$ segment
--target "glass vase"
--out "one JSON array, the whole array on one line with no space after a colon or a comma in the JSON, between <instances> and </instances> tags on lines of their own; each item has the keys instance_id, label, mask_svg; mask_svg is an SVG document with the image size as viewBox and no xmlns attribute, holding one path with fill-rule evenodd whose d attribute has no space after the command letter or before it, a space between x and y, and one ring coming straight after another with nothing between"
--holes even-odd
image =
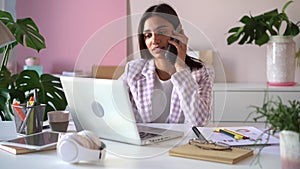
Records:
<instances>
[{"instance_id":1,"label":"glass vase","mask_svg":"<svg viewBox=\"0 0 300 169\"><path fill-rule=\"evenodd\" d=\"M295 81L295 61L296 47L294 39L293 41L293 36L271 36L269 41L267 45L267 75L268 85L273 86L292 86L296 84Z\"/></svg>"}]
</instances>

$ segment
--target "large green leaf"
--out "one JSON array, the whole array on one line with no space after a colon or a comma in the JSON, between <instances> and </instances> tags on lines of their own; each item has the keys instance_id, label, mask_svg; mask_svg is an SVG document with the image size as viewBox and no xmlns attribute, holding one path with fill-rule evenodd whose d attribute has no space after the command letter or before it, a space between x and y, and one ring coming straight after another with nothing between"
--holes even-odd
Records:
<instances>
[{"instance_id":1,"label":"large green leaf","mask_svg":"<svg viewBox=\"0 0 300 169\"><path fill-rule=\"evenodd\" d=\"M15 23L13 18L11 14L8 12L0 10L0 20L10 29L13 27L14 23Z\"/></svg>"},{"instance_id":2,"label":"large green leaf","mask_svg":"<svg viewBox=\"0 0 300 169\"><path fill-rule=\"evenodd\" d=\"M43 85L44 91L44 98L47 104L52 105L53 105L52 109L64 110L67 104L64 92L59 78L56 77L48 74L43 74L41 77L42 87ZM55 104L55 108L54 106Z\"/></svg>"},{"instance_id":3,"label":"large green leaf","mask_svg":"<svg viewBox=\"0 0 300 169\"><path fill-rule=\"evenodd\" d=\"M9 90L7 89L0 88L0 114L1 120L12 120L12 116L11 112L9 108L10 102L9 103L10 99Z\"/></svg>"},{"instance_id":4,"label":"large green leaf","mask_svg":"<svg viewBox=\"0 0 300 169\"><path fill-rule=\"evenodd\" d=\"M45 41L44 37L41 35L37 26L34 21L30 18L26 18L18 19L15 21L10 13L5 11L0 10L0 19L10 30L15 37L17 41L13 43L13 47L19 44L23 45L36 50L38 52L42 49L46 48ZM4 51L2 49L0 52Z\"/></svg>"},{"instance_id":5,"label":"large green leaf","mask_svg":"<svg viewBox=\"0 0 300 169\"><path fill-rule=\"evenodd\" d=\"M14 33L15 27L14 29L15 22L11 14L8 12L0 10L0 21L2 21L9 29L12 33L13 35ZM9 50L8 52L15 46L19 43L17 41L11 44L12 47ZM3 53L4 49L4 47L0 48L0 53Z\"/></svg>"},{"instance_id":6,"label":"large green leaf","mask_svg":"<svg viewBox=\"0 0 300 169\"><path fill-rule=\"evenodd\" d=\"M24 97L20 96L19 92L17 90L16 92L15 81L18 76L18 74L15 74L11 76L11 73L5 68L1 71L0 72L0 90L4 90L4 91L9 93L13 100L15 98L19 98L23 100L24 100ZM0 108L1 110L1 106Z\"/></svg>"},{"instance_id":7,"label":"large green leaf","mask_svg":"<svg viewBox=\"0 0 300 169\"><path fill-rule=\"evenodd\" d=\"M290 36L288 35L295 36L298 34L299 34L300 31L298 26L297 25L293 23L289 23L287 26L287 27L284 33L284 36Z\"/></svg>"},{"instance_id":8,"label":"large green leaf","mask_svg":"<svg viewBox=\"0 0 300 169\"><path fill-rule=\"evenodd\" d=\"M56 110L64 110L67 104L60 80L58 77L53 76L49 74L44 74L39 77L36 71L30 70L25 70L20 73L20 74L18 78L16 79L16 83L17 89L22 91L25 93L32 93L36 88L38 91L38 101L41 103L47 104L45 112L51 111ZM46 113L45 114L45 119L47 118ZM28 100L29 98L30 94L27 98Z\"/></svg>"},{"instance_id":9,"label":"large green leaf","mask_svg":"<svg viewBox=\"0 0 300 169\"><path fill-rule=\"evenodd\" d=\"M4 89L8 88L9 84L12 83L13 79L11 78L11 74L6 68L5 66L2 71L0 69L0 89L2 88L6 88Z\"/></svg>"},{"instance_id":10,"label":"large green leaf","mask_svg":"<svg viewBox=\"0 0 300 169\"><path fill-rule=\"evenodd\" d=\"M38 28L31 18L26 18L22 19L17 19L17 21L14 26L15 28L15 36L17 41L24 46L24 36L25 38L26 46L37 50L39 52L41 49L46 48L45 44L45 40L43 36L39 33L39 29Z\"/></svg>"},{"instance_id":11,"label":"large green leaf","mask_svg":"<svg viewBox=\"0 0 300 169\"><path fill-rule=\"evenodd\" d=\"M255 44L260 46L268 42L269 40L270 39L268 34L264 32L261 32L261 33L260 37L259 35L255 42Z\"/></svg>"}]
</instances>

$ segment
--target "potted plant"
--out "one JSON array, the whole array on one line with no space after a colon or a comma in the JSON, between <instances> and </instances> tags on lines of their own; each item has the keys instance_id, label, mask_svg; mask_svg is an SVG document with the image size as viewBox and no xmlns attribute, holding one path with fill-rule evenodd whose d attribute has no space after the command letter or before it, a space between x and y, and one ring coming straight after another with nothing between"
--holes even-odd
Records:
<instances>
[{"instance_id":1,"label":"potted plant","mask_svg":"<svg viewBox=\"0 0 300 169\"><path fill-rule=\"evenodd\" d=\"M32 94L30 94L34 89L38 89L38 94L39 102L47 104L46 112L54 110L60 110L65 109L67 104L65 96L59 78L48 74L42 74L40 77L35 70L25 70L18 74L12 74L7 68L7 62L9 58L10 51L17 45L21 45L26 46L35 50L38 52L42 49L46 48L45 41L44 37L40 33L38 28L34 22L31 18L25 18L14 20L12 16L9 12L3 11L0 10L0 21L4 23L9 29L14 36L16 40L14 43L5 46L0 49L0 54L3 53L3 59L0 68L0 114L1 120L12 120L12 112L11 105L14 100L18 100L22 103L29 99ZM45 114L45 120L47 117L45 112Z\"/></svg>"},{"instance_id":2,"label":"potted plant","mask_svg":"<svg viewBox=\"0 0 300 169\"><path fill-rule=\"evenodd\" d=\"M295 43L292 38L299 34L299 22L295 23L290 20L286 12L287 7L294 1L291 0L286 2L282 8L281 12L278 12L278 9L275 9L256 16L248 15L244 16L238 21L244 25L231 28L228 32L230 34L227 38L227 44L230 45L238 41L238 45L249 44L254 44L260 46L267 44L267 76L269 85L274 85L283 86L294 85L295 61ZM273 60L271 59L277 57ZM282 23L286 23L285 25Z\"/></svg>"},{"instance_id":3,"label":"potted plant","mask_svg":"<svg viewBox=\"0 0 300 169\"><path fill-rule=\"evenodd\" d=\"M264 118L265 122L268 127L272 132L268 134L274 134L279 132L280 140L280 152L282 167L284 169L296 169L300 168L300 133L300 100L290 100L285 105L279 96L277 99L270 98L266 95L262 106L250 106L256 110L252 113L256 113L258 115L253 119L256 121L259 119Z\"/></svg>"}]
</instances>

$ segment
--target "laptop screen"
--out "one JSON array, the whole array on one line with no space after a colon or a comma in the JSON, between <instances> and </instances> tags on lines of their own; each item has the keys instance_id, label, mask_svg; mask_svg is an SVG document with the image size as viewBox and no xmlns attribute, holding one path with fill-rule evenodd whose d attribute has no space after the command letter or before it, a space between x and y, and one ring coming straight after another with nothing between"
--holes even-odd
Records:
<instances>
[{"instance_id":1,"label":"laptop screen","mask_svg":"<svg viewBox=\"0 0 300 169\"><path fill-rule=\"evenodd\" d=\"M131 104L128 94L128 89L125 83L121 80L99 79L92 78L72 77L63 76L60 78L65 93L76 128L80 126L84 129L90 130L98 134L99 137L114 140L136 144L140 144L141 142Z\"/></svg>"}]
</instances>

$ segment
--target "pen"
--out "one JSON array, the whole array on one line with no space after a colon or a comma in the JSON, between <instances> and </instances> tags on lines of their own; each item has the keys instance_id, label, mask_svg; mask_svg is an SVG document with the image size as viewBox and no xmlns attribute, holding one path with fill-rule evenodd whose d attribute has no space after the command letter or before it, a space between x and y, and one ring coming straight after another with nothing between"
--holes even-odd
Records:
<instances>
[{"instance_id":1,"label":"pen","mask_svg":"<svg viewBox=\"0 0 300 169\"><path fill-rule=\"evenodd\" d=\"M35 97L35 93L33 97L32 95L29 100L29 106L27 108L29 112L27 113L30 113L30 116L27 123L27 132L30 133L34 133L35 129L35 118L36 114L35 116L36 111L33 109L37 108L34 106L36 106Z\"/></svg>"},{"instance_id":2,"label":"pen","mask_svg":"<svg viewBox=\"0 0 300 169\"><path fill-rule=\"evenodd\" d=\"M208 142L206 139L197 128L196 126L193 126L192 129L195 134L201 141L205 141L205 143L209 143Z\"/></svg>"},{"instance_id":3,"label":"pen","mask_svg":"<svg viewBox=\"0 0 300 169\"><path fill-rule=\"evenodd\" d=\"M34 97L31 96L27 105L28 106L33 106L34 104L34 100L35 102Z\"/></svg>"},{"instance_id":4,"label":"pen","mask_svg":"<svg viewBox=\"0 0 300 169\"><path fill-rule=\"evenodd\" d=\"M240 134L227 129L221 128L217 128L216 130L217 132L225 134L234 138L238 140L244 139L248 139L249 137L244 136Z\"/></svg>"},{"instance_id":5,"label":"pen","mask_svg":"<svg viewBox=\"0 0 300 169\"><path fill-rule=\"evenodd\" d=\"M242 139L248 139L250 138L239 133L234 132L234 131L224 128L222 129L225 130L225 131L233 133L233 134L241 136Z\"/></svg>"},{"instance_id":6,"label":"pen","mask_svg":"<svg viewBox=\"0 0 300 169\"><path fill-rule=\"evenodd\" d=\"M26 123L28 123L29 118L32 113L30 112L32 112L30 107L29 110L28 109L24 120L20 127L19 131L21 134L22 131L26 125Z\"/></svg>"},{"instance_id":7,"label":"pen","mask_svg":"<svg viewBox=\"0 0 300 169\"><path fill-rule=\"evenodd\" d=\"M34 103L35 105L39 105L38 94L38 93L37 89L34 89Z\"/></svg>"},{"instance_id":8,"label":"pen","mask_svg":"<svg viewBox=\"0 0 300 169\"><path fill-rule=\"evenodd\" d=\"M233 133L227 131L220 128L217 128L216 130L217 132L225 134L238 140L241 140L243 138L241 136L233 134Z\"/></svg>"},{"instance_id":9,"label":"pen","mask_svg":"<svg viewBox=\"0 0 300 169\"><path fill-rule=\"evenodd\" d=\"M33 126L29 124L32 123L33 123L33 117L34 119L33 115L34 111L33 113L34 98L32 97L30 97L30 98L26 105L26 115L23 121L23 122L20 127L19 132L21 133L25 127L27 123L28 131L32 131L32 127L30 126Z\"/></svg>"},{"instance_id":10,"label":"pen","mask_svg":"<svg viewBox=\"0 0 300 169\"><path fill-rule=\"evenodd\" d=\"M22 122L23 120L24 122L25 116L23 113L21 108L20 107L20 106L18 102L14 102L13 105L15 110L18 114Z\"/></svg>"}]
</instances>

